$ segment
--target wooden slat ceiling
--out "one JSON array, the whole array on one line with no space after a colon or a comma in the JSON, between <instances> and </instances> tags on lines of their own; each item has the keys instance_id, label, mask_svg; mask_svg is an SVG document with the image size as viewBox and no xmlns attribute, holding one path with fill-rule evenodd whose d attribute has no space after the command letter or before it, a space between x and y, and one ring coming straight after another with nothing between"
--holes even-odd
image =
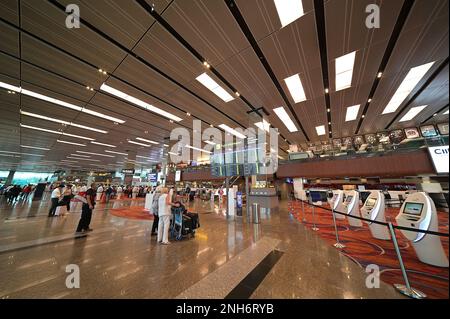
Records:
<instances>
[{"instance_id":1,"label":"wooden slat ceiling","mask_svg":"<svg viewBox=\"0 0 450 319\"><path fill-rule=\"evenodd\" d=\"M326 57L330 90L329 97L332 137L337 138L417 125L431 117L431 122L448 122L448 115L431 116L448 104L448 0L415 0L405 20L400 21L404 0L375 0L381 9L381 29L367 29L365 7L374 0L302 0L305 15L282 29L273 0L152 0L157 17L143 8L139 1L83 0L21 0L12 0L3 0L0 4L0 81L18 86L124 120L124 124L116 125L109 121L27 96L9 93L0 88L0 151L21 152L45 155L41 157L23 155L19 158L0 156L0 169L51 170L67 167L60 161L78 150L100 153L109 148L88 143L86 147L57 143L57 138L80 143L84 141L64 136L22 128L19 123L95 138L98 142L116 145L113 151L135 150L139 156L149 156L160 160L172 129L178 126L167 119L100 91L101 84L105 83L182 118L181 125L191 130L193 118L204 120L203 126L226 124L232 127L247 127L250 121L248 111L262 107L269 112L268 121L281 132L279 146L285 151L289 144L324 141L330 136L317 136L315 127L321 125L328 127L327 106L322 68ZM410 68L432 61L436 62L395 113L380 115ZM230 88L236 89L242 96L226 104L194 79L206 70L198 56L207 60L217 73L207 72L231 94ZM352 87L335 92L335 58L356 50ZM293 116L276 86L276 80L280 85L305 132L290 133L272 110L282 105ZM304 102L294 104L283 78L300 73L307 98ZM113 158L91 156L101 162L80 161L74 164L84 169L92 169L101 164L103 170L118 167L125 156L117 155ZM390 41L394 46L364 119L361 114ZM62 8L71 3L79 4L83 21L80 29L65 28L66 14ZM104 134L21 115L21 110L109 131ZM427 104L427 108L411 121L399 124L399 113L404 114L412 107ZM361 103L360 113L355 121L345 122L346 107ZM127 143L137 137L155 140L161 144L146 148ZM272 78L248 38L254 38L276 79ZM246 33L230 8L230 4L236 6L251 34ZM390 38L400 22L404 23L397 39ZM48 151L21 148L20 145L52 148ZM325 39L319 38L318 26L325 27ZM325 21L320 20L317 9L323 6ZM326 52L321 52L319 42L326 44ZM98 67L108 71L106 76L98 72ZM90 85L95 91L86 90Z\"/></svg>"}]
</instances>

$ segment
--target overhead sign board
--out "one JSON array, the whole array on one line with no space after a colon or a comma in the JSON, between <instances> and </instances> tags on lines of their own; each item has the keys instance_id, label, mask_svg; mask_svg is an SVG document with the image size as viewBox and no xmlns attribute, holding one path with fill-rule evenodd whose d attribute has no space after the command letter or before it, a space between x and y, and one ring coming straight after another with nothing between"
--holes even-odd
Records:
<instances>
[{"instance_id":1,"label":"overhead sign board","mask_svg":"<svg viewBox=\"0 0 450 319\"><path fill-rule=\"evenodd\" d=\"M126 174L129 175L133 174L134 176L135 170L133 169L122 169L122 174Z\"/></svg>"},{"instance_id":2,"label":"overhead sign board","mask_svg":"<svg viewBox=\"0 0 450 319\"><path fill-rule=\"evenodd\" d=\"M449 146L447 145L445 146L429 147L428 149L434 166L436 171L436 173L440 174L449 173Z\"/></svg>"}]
</instances>

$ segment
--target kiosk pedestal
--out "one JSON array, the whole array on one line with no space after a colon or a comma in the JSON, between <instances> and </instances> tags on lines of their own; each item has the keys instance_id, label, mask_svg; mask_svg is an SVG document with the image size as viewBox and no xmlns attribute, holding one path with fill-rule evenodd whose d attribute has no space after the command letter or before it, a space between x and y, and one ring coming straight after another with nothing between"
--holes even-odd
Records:
<instances>
[{"instance_id":1,"label":"kiosk pedestal","mask_svg":"<svg viewBox=\"0 0 450 319\"><path fill-rule=\"evenodd\" d=\"M359 193L356 191L351 191L348 195L345 202L344 203L345 211L347 214L355 216L360 217L359 200ZM348 220L350 225L354 227L362 227L362 221L358 219L352 218L348 215Z\"/></svg>"},{"instance_id":2,"label":"kiosk pedestal","mask_svg":"<svg viewBox=\"0 0 450 319\"><path fill-rule=\"evenodd\" d=\"M343 199L344 194L342 190L338 190L334 192L333 197L330 202L330 205L334 213L336 211L342 213L346 213L346 207L344 206ZM341 220L345 219L345 215L333 213L335 218Z\"/></svg>"},{"instance_id":3,"label":"kiosk pedestal","mask_svg":"<svg viewBox=\"0 0 450 319\"><path fill-rule=\"evenodd\" d=\"M362 217L375 221L386 223L385 214L385 206L384 195L379 190L375 190L370 193L361 209L361 213ZM370 222L368 222L370 232L374 238L385 240L390 240L391 238L388 228L386 226Z\"/></svg>"},{"instance_id":4,"label":"kiosk pedestal","mask_svg":"<svg viewBox=\"0 0 450 319\"><path fill-rule=\"evenodd\" d=\"M396 219L398 225L401 226L423 230L438 232L438 218L434 202L425 192L420 192L409 195L405 202L404 202ZM427 264L439 267L449 267L449 263L448 258L444 250L439 236L411 231L405 230L400 230L408 240L410 240L419 260Z\"/></svg>"}]
</instances>

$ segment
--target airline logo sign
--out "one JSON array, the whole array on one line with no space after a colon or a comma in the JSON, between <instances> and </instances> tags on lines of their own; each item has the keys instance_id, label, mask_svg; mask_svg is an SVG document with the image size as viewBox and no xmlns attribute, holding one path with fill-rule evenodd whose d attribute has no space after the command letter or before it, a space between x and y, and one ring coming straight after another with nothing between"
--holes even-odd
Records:
<instances>
[{"instance_id":1,"label":"airline logo sign","mask_svg":"<svg viewBox=\"0 0 450 319\"><path fill-rule=\"evenodd\" d=\"M429 152L431 156L433 163L437 173L449 173L449 147L448 145L446 146L429 147Z\"/></svg>"}]
</instances>

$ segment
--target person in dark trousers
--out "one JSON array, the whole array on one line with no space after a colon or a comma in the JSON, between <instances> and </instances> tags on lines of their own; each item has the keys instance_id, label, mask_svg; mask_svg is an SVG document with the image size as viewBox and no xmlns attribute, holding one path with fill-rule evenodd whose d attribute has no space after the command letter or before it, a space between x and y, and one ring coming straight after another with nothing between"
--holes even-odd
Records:
<instances>
[{"instance_id":1,"label":"person in dark trousers","mask_svg":"<svg viewBox=\"0 0 450 319\"><path fill-rule=\"evenodd\" d=\"M80 220L78 226L76 230L76 233L91 231L94 230L89 227L91 220L92 214L92 210L93 210L95 205L96 191L95 183L92 183L91 186L86 192L85 196L86 202L83 202L82 208L82 212Z\"/></svg>"},{"instance_id":2,"label":"person in dark trousers","mask_svg":"<svg viewBox=\"0 0 450 319\"><path fill-rule=\"evenodd\" d=\"M160 195L160 190L158 187L154 195L152 205L152 211L154 218L151 233L151 235L157 235L157 232L159 220L158 212L159 206L158 201L161 194Z\"/></svg>"},{"instance_id":3,"label":"person in dark trousers","mask_svg":"<svg viewBox=\"0 0 450 319\"><path fill-rule=\"evenodd\" d=\"M53 190L51 194L51 208L50 206L48 217L52 217L55 216L56 210L59 205L59 202L62 196L62 191L65 185L61 184Z\"/></svg>"},{"instance_id":4,"label":"person in dark trousers","mask_svg":"<svg viewBox=\"0 0 450 319\"><path fill-rule=\"evenodd\" d=\"M112 185L109 185L106 190L105 195L106 193L106 203L110 203L109 202L114 190L113 189L111 186Z\"/></svg>"}]
</instances>

